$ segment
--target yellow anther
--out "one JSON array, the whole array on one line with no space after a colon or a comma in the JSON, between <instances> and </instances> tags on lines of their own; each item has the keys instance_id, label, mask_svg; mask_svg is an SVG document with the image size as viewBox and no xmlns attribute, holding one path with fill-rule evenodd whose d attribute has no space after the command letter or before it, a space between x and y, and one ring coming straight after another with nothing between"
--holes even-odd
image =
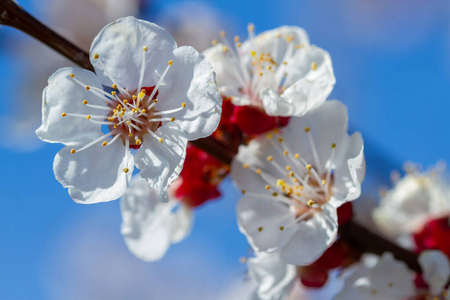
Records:
<instances>
[{"instance_id":1,"label":"yellow anther","mask_svg":"<svg viewBox=\"0 0 450 300\"><path fill-rule=\"evenodd\" d=\"M290 173L289 171L289 176L292 177L294 177L294 173L292 170Z\"/></svg>"},{"instance_id":2,"label":"yellow anther","mask_svg":"<svg viewBox=\"0 0 450 300\"><path fill-rule=\"evenodd\" d=\"M123 172L125 173L128 173L129 171L129 169L127 168L123 168Z\"/></svg>"},{"instance_id":3,"label":"yellow anther","mask_svg":"<svg viewBox=\"0 0 450 300\"><path fill-rule=\"evenodd\" d=\"M291 169L291 165L290 167L289 165L284 168L288 171L292 170Z\"/></svg>"},{"instance_id":4,"label":"yellow anther","mask_svg":"<svg viewBox=\"0 0 450 300\"><path fill-rule=\"evenodd\" d=\"M83 100L82 102L84 105L88 104L88 101L87 100Z\"/></svg>"},{"instance_id":5,"label":"yellow anther","mask_svg":"<svg viewBox=\"0 0 450 300\"><path fill-rule=\"evenodd\" d=\"M256 56L256 51L252 51L250 52L251 56Z\"/></svg>"},{"instance_id":6,"label":"yellow anther","mask_svg":"<svg viewBox=\"0 0 450 300\"><path fill-rule=\"evenodd\" d=\"M248 163L244 163L243 166L244 169L248 169L249 168L249 164Z\"/></svg>"},{"instance_id":7,"label":"yellow anther","mask_svg":"<svg viewBox=\"0 0 450 300\"><path fill-rule=\"evenodd\" d=\"M313 70L317 70L317 64L318 63L314 62L311 64L311 69Z\"/></svg>"},{"instance_id":8,"label":"yellow anther","mask_svg":"<svg viewBox=\"0 0 450 300\"><path fill-rule=\"evenodd\" d=\"M293 156L297 159L301 158L300 157L300 155L298 153Z\"/></svg>"},{"instance_id":9,"label":"yellow anther","mask_svg":"<svg viewBox=\"0 0 450 300\"><path fill-rule=\"evenodd\" d=\"M248 28L247 28L249 32L253 32L254 30L254 24L253 23L249 23Z\"/></svg>"},{"instance_id":10,"label":"yellow anther","mask_svg":"<svg viewBox=\"0 0 450 300\"><path fill-rule=\"evenodd\" d=\"M158 103L158 99L153 99L153 101L155 104Z\"/></svg>"},{"instance_id":11,"label":"yellow anther","mask_svg":"<svg viewBox=\"0 0 450 300\"><path fill-rule=\"evenodd\" d=\"M120 105L119 103L116 108L116 109L120 111L122 107L121 103Z\"/></svg>"},{"instance_id":12,"label":"yellow anther","mask_svg":"<svg viewBox=\"0 0 450 300\"><path fill-rule=\"evenodd\" d=\"M285 61L283 61L283 64L285 65L289 64Z\"/></svg>"},{"instance_id":13,"label":"yellow anther","mask_svg":"<svg viewBox=\"0 0 450 300\"><path fill-rule=\"evenodd\" d=\"M266 185L265 188L267 190L269 190L270 189L270 185Z\"/></svg>"},{"instance_id":14,"label":"yellow anther","mask_svg":"<svg viewBox=\"0 0 450 300\"><path fill-rule=\"evenodd\" d=\"M171 117L170 120L172 122L174 122L175 121L175 117Z\"/></svg>"},{"instance_id":15,"label":"yellow anther","mask_svg":"<svg viewBox=\"0 0 450 300\"><path fill-rule=\"evenodd\" d=\"M296 183L299 181L297 178L293 178L293 182ZM294 188L299 188L297 186Z\"/></svg>"},{"instance_id":16,"label":"yellow anther","mask_svg":"<svg viewBox=\"0 0 450 300\"><path fill-rule=\"evenodd\" d=\"M240 40L239 36L235 36L234 39L235 42L238 42Z\"/></svg>"},{"instance_id":17,"label":"yellow anther","mask_svg":"<svg viewBox=\"0 0 450 300\"><path fill-rule=\"evenodd\" d=\"M311 164L307 164L306 167L307 170L311 170L312 169L312 165Z\"/></svg>"},{"instance_id":18,"label":"yellow anther","mask_svg":"<svg viewBox=\"0 0 450 300\"><path fill-rule=\"evenodd\" d=\"M113 84L112 87L113 89L117 89L117 84Z\"/></svg>"},{"instance_id":19,"label":"yellow anther","mask_svg":"<svg viewBox=\"0 0 450 300\"><path fill-rule=\"evenodd\" d=\"M102 146L106 146L107 145L107 141L104 141L102 144Z\"/></svg>"},{"instance_id":20,"label":"yellow anther","mask_svg":"<svg viewBox=\"0 0 450 300\"><path fill-rule=\"evenodd\" d=\"M186 103L184 102L182 102L181 105L181 107L185 108L186 107Z\"/></svg>"},{"instance_id":21,"label":"yellow anther","mask_svg":"<svg viewBox=\"0 0 450 300\"><path fill-rule=\"evenodd\" d=\"M277 182L277 186L284 186L286 184L285 181L286 180L278 179Z\"/></svg>"},{"instance_id":22,"label":"yellow anther","mask_svg":"<svg viewBox=\"0 0 450 300\"><path fill-rule=\"evenodd\" d=\"M268 70L270 71L272 68L272 66L268 66L267 69Z\"/></svg>"},{"instance_id":23,"label":"yellow anther","mask_svg":"<svg viewBox=\"0 0 450 300\"><path fill-rule=\"evenodd\" d=\"M109 117L108 120L110 122L112 122L114 119L114 117Z\"/></svg>"},{"instance_id":24,"label":"yellow anther","mask_svg":"<svg viewBox=\"0 0 450 300\"><path fill-rule=\"evenodd\" d=\"M61 115L62 117L66 117L67 115L64 111Z\"/></svg>"},{"instance_id":25,"label":"yellow anther","mask_svg":"<svg viewBox=\"0 0 450 300\"><path fill-rule=\"evenodd\" d=\"M114 124L113 127L116 128L119 126L116 124Z\"/></svg>"},{"instance_id":26,"label":"yellow anther","mask_svg":"<svg viewBox=\"0 0 450 300\"><path fill-rule=\"evenodd\" d=\"M163 138L160 138L159 141L161 143L163 143L164 139L163 141Z\"/></svg>"},{"instance_id":27,"label":"yellow anther","mask_svg":"<svg viewBox=\"0 0 450 300\"><path fill-rule=\"evenodd\" d=\"M115 114L116 115L118 111L116 110L118 109L113 109L113 111Z\"/></svg>"},{"instance_id":28,"label":"yellow anther","mask_svg":"<svg viewBox=\"0 0 450 300\"><path fill-rule=\"evenodd\" d=\"M304 186L300 185L302 186L299 186L299 189L302 190L304 189Z\"/></svg>"},{"instance_id":29,"label":"yellow anther","mask_svg":"<svg viewBox=\"0 0 450 300\"><path fill-rule=\"evenodd\" d=\"M312 206L316 203L311 199L309 200L308 200L307 204L310 206Z\"/></svg>"},{"instance_id":30,"label":"yellow anther","mask_svg":"<svg viewBox=\"0 0 450 300\"><path fill-rule=\"evenodd\" d=\"M267 139L272 139L272 137L273 137L271 133L269 133L266 135Z\"/></svg>"},{"instance_id":31,"label":"yellow anther","mask_svg":"<svg viewBox=\"0 0 450 300\"><path fill-rule=\"evenodd\" d=\"M134 136L133 135L131 132L127 135L130 137Z\"/></svg>"},{"instance_id":32,"label":"yellow anther","mask_svg":"<svg viewBox=\"0 0 450 300\"><path fill-rule=\"evenodd\" d=\"M304 128L305 133L306 132L309 132L310 130L310 126L309 128L308 126Z\"/></svg>"},{"instance_id":33,"label":"yellow anther","mask_svg":"<svg viewBox=\"0 0 450 300\"><path fill-rule=\"evenodd\" d=\"M146 95L145 91L144 90L140 92L138 96L139 96L140 99L143 99Z\"/></svg>"},{"instance_id":34,"label":"yellow anther","mask_svg":"<svg viewBox=\"0 0 450 300\"><path fill-rule=\"evenodd\" d=\"M262 172L260 169L257 169L256 172L259 176Z\"/></svg>"},{"instance_id":35,"label":"yellow anther","mask_svg":"<svg viewBox=\"0 0 450 300\"><path fill-rule=\"evenodd\" d=\"M76 150L75 149L71 149L71 154L75 154Z\"/></svg>"},{"instance_id":36,"label":"yellow anther","mask_svg":"<svg viewBox=\"0 0 450 300\"><path fill-rule=\"evenodd\" d=\"M283 154L286 156L288 155L288 150L284 150Z\"/></svg>"},{"instance_id":37,"label":"yellow anther","mask_svg":"<svg viewBox=\"0 0 450 300\"><path fill-rule=\"evenodd\" d=\"M278 142L282 143L284 140L281 136L279 139L278 137Z\"/></svg>"},{"instance_id":38,"label":"yellow anther","mask_svg":"<svg viewBox=\"0 0 450 300\"><path fill-rule=\"evenodd\" d=\"M277 192L273 192L272 195L273 197L277 197L278 195L278 193Z\"/></svg>"},{"instance_id":39,"label":"yellow anther","mask_svg":"<svg viewBox=\"0 0 450 300\"><path fill-rule=\"evenodd\" d=\"M146 109L142 109L141 112L143 114L144 114L148 111Z\"/></svg>"},{"instance_id":40,"label":"yellow anther","mask_svg":"<svg viewBox=\"0 0 450 300\"><path fill-rule=\"evenodd\" d=\"M87 115L86 118L88 120L92 117L89 115Z\"/></svg>"},{"instance_id":41,"label":"yellow anther","mask_svg":"<svg viewBox=\"0 0 450 300\"><path fill-rule=\"evenodd\" d=\"M125 122L127 123L125 124L130 125L131 122L129 120Z\"/></svg>"},{"instance_id":42,"label":"yellow anther","mask_svg":"<svg viewBox=\"0 0 450 300\"><path fill-rule=\"evenodd\" d=\"M267 159L267 161L270 161L268 162L273 161L273 156L268 156Z\"/></svg>"},{"instance_id":43,"label":"yellow anther","mask_svg":"<svg viewBox=\"0 0 450 300\"><path fill-rule=\"evenodd\" d=\"M336 144L334 143L332 143L331 146L332 149L336 148Z\"/></svg>"},{"instance_id":44,"label":"yellow anther","mask_svg":"<svg viewBox=\"0 0 450 300\"><path fill-rule=\"evenodd\" d=\"M75 75L72 73L68 75L71 77L69 78L74 78Z\"/></svg>"},{"instance_id":45,"label":"yellow anther","mask_svg":"<svg viewBox=\"0 0 450 300\"><path fill-rule=\"evenodd\" d=\"M225 46L222 47L224 48L222 48L224 52L227 52L228 50L229 49Z\"/></svg>"},{"instance_id":46,"label":"yellow anther","mask_svg":"<svg viewBox=\"0 0 450 300\"><path fill-rule=\"evenodd\" d=\"M87 89L85 90L90 90L90 87L88 86L84 87Z\"/></svg>"},{"instance_id":47,"label":"yellow anther","mask_svg":"<svg viewBox=\"0 0 450 300\"><path fill-rule=\"evenodd\" d=\"M377 290L376 289L372 289L371 292L371 294L377 294Z\"/></svg>"},{"instance_id":48,"label":"yellow anther","mask_svg":"<svg viewBox=\"0 0 450 300\"><path fill-rule=\"evenodd\" d=\"M141 145L142 143L143 142L139 139L136 140L136 145Z\"/></svg>"},{"instance_id":49,"label":"yellow anther","mask_svg":"<svg viewBox=\"0 0 450 300\"><path fill-rule=\"evenodd\" d=\"M93 57L94 59L98 59L99 58L99 54L98 53L94 53Z\"/></svg>"},{"instance_id":50,"label":"yellow anther","mask_svg":"<svg viewBox=\"0 0 450 300\"><path fill-rule=\"evenodd\" d=\"M258 230L260 233L263 229L263 227L259 227Z\"/></svg>"},{"instance_id":51,"label":"yellow anther","mask_svg":"<svg viewBox=\"0 0 450 300\"><path fill-rule=\"evenodd\" d=\"M261 72L258 74L261 76L263 76L263 73Z\"/></svg>"},{"instance_id":52,"label":"yellow anther","mask_svg":"<svg viewBox=\"0 0 450 300\"><path fill-rule=\"evenodd\" d=\"M237 47L239 48L243 45L241 43L237 43Z\"/></svg>"},{"instance_id":53,"label":"yellow anther","mask_svg":"<svg viewBox=\"0 0 450 300\"><path fill-rule=\"evenodd\" d=\"M172 65L173 63L172 59L171 61L170 59L168 62L169 65Z\"/></svg>"},{"instance_id":54,"label":"yellow anther","mask_svg":"<svg viewBox=\"0 0 450 300\"><path fill-rule=\"evenodd\" d=\"M219 33L220 37L223 37L221 38L225 37L225 31L223 30L222 29Z\"/></svg>"},{"instance_id":55,"label":"yellow anther","mask_svg":"<svg viewBox=\"0 0 450 300\"><path fill-rule=\"evenodd\" d=\"M132 95L132 99L135 100L137 99L137 96L136 95Z\"/></svg>"},{"instance_id":56,"label":"yellow anther","mask_svg":"<svg viewBox=\"0 0 450 300\"><path fill-rule=\"evenodd\" d=\"M111 93L113 97L114 96L116 95L116 91L112 91Z\"/></svg>"},{"instance_id":57,"label":"yellow anther","mask_svg":"<svg viewBox=\"0 0 450 300\"><path fill-rule=\"evenodd\" d=\"M322 185L326 185L327 181L326 180L322 180Z\"/></svg>"},{"instance_id":58,"label":"yellow anther","mask_svg":"<svg viewBox=\"0 0 450 300\"><path fill-rule=\"evenodd\" d=\"M123 103L124 105L128 103L128 100L124 99L126 100L123 100Z\"/></svg>"},{"instance_id":59,"label":"yellow anther","mask_svg":"<svg viewBox=\"0 0 450 300\"><path fill-rule=\"evenodd\" d=\"M217 45L218 41L214 39L215 40L212 40L211 44L213 45Z\"/></svg>"},{"instance_id":60,"label":"yellow anther","mask_svg":"<svg viewBox=\"0 0 450 300\"><path fill-rule=\"evenodd\" d=\"M144 52L147 52L148 51L148 47L146 46L144 46L143 49Z\"/></svg>"},{"instance_id":61,"label":"yellow anther","mask_svg":"<svg viewBox=\"0 0 450 300\"><path fill-rule=\"evenodd\" d=\"M300 45L298 43L296 46L295 44L295 49L298 49L296 50L300 49Z\"/></svg>"},{"instance_id":62,"label":"yellow anther","mask_svg":"<svg viewBox=\"0 0 450 300\"><path fill-rule=\"evenodd\" d=\"M282 231L284 230L284 226L280 226L279 228L281 232Z\"/></svg>"},{"instance_id":63,"label":"yellow anther","mask_svg":"<svg viewBox=\"0 0 450 300\"><path fill-rule=\"evenodd\" d=\"M286 39L287 42L292 42L295 38L292 34L291 36L287 36Z\"/></svg>"},{"instance_id":64,"label":"yellow anther","mask_svg":"<svg viewBox=\"0 0 450 300\"><path fill-rule=\"evenodd\" d=\"M241 190L242 195L243 194L246 194L246 190L242 189L244 190Z\"/></svg>"}]
</instances>

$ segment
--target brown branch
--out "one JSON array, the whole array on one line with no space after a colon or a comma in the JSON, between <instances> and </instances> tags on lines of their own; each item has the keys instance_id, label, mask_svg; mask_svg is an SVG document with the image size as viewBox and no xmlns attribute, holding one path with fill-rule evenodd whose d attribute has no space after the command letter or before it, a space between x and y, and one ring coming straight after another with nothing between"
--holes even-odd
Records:
<instances>
[{"instance_id":1,"label":"brown branch","mask_svg":"<svg viewBox=\"0 0 450 300\"><path fill-rule=\"evenodd\" d=\"M84 51L43 24L29 14L15 2L11 0L0 0L0 24L7 25L22 31L40 41L80 66L86 69L93 71L93 67L89 59L89 54Z\"/></svg>"},{"instance_id":2,"label":"brown branch","mask_svg":"<svg viewBox=\"0 0 450 300\"><path fill-rule=\"evenodd\" d=\"M367 252L381 255L385 252L391 252L397 260L404 261L410 269L418 273L422 272L421 266L418 262L418 255L401 247L377 234L370 231L354 221L351 221L340 227L340 238L347 242L348 244L362 253Z\"/></svg>"}]
</instances>

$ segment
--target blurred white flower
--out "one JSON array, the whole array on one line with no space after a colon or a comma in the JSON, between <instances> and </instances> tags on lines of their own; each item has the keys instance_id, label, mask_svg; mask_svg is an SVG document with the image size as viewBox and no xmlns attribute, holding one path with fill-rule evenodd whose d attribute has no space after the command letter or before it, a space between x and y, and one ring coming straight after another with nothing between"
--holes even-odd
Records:
<instances>
[{"instance_id":1,"label":"blurred white flower","mask_svg":"<svg viewBox=\"0 0 450 300\"><path fill-rule=\"evenodd\" d=\"M169 201L166 203L159 201L159 191L150 189L146 181L139 176L135 176L130 182L130 186L126 193L121 199L122 222L121 231L128 249L136 256L145 261L154 261L162 258L171 244L179 242L186 237L190 233L192 225L192 213L190 208L169 195Z\"/></svg>"},{"instance_id":2,"label":"blurred white flower","mask_svg":"<svg viewBox=\"0 0 450 300\"><path fill-rule=\"evenodd\" d=\"M288 295L292 287L295 278L297 274L296 266L287 264L282 260L278 252L274 253L256 253L256 257L248 259L249 275L258 285L257 294L260 300L276 300L285 299Z\"/></svg>"},{"instance_id":3,"label":"blurred white flower","mask_svg":"<svg viewBox=\"0 0 450 300\"><path fill-rule=\"evenodd\" d=\"M309 39L305 31L299 27L287 26L264 32L254 37L254 26L249 24L249 39L241 44L239 37L235 37L233 46L229 44L223 32L221 34L221 43L205 50L204 53L213 65L222 94L227 97L231 97L234 104L239 106L252 105L264 109L268 115L279 116L301 116L324 102L334 86L335 80L329 54L324 50L309 44Z\"/></svg>"},{"instance_id":4,"label":"blurred white flower","mask_svg":"<svg viewBox=\"0 0 450 300\"><path fill-rule=\"evenodd\" d=\"M361 191L360 186L365 174L365 162L363 152L363 143L360 133L354 133L351 137L347 133L347 111L345 106L337 101L327 101L321 106L300 118L292 118L288 126L278 132L270 133L266 136L261 136L251 141L248 146L242 146L232 164L231 174L235 183L242 191L244 195L238 204L237 210L239 227L255 250L261 252L269 252L280 251L281 258L291 265L307 265L316 260L336 238L338 224L336 209L341 205L358 197Z\"/></svg>"},{"instance_id":5,"label":"blurred white flower","mask_svg":"<svg viewBox=\"0 0 450 300\"><path fill-rule=\"evenodd\" d=\"M113 200L125 194L135 163L152 189L160 189L160 199L167 202L167 188L177 177L183 165L187 141L210 135L217 128L221 112L221 99L215 83L215 76L210 65L203 56L191 47L178 47L168 32L155 24L127 17L107 25L96 37L91 47L91 60L97 74L83 69L71 68L60 69L50 77L48 85L44 91L42 125L35 133L44 141L67 145L56 156L54 164L55 177L65 186L69 188L69 194L76 202L93 203ZM134 160L129 148L138 149ZM109 85L114 90L109 93L105 90Z\"/></svg>"},{"instance_id":6,"label":"blurred white flower","mask_svg":"<svg viewBox=\"0 0 450 300\"><path fill-rule=\"evenodd\" d=\"M387 235L396 238L402 235L408 235L420 229L426 220L431 217L437 217L450 211L450 205L449 192L443 180L441 167L439 166L427 172L421 173L415 170L406 174L404 177L396 181L393 188L382 195L379 206L373 210L372 214L374 222L381 231Z\"/></svg>"},{"instance_id":7,"label":"blurred white flower","mask_svg":"<svg viewBox=\"0 0 450 300\"><path fill-rule=\"evenodd\" d=\"M344 272L345 280L343 289L332 299L337 300L346 300L350 299L367 300L402 300L414 296L416 292L414 284L409 270L405 263L395 260L391 253L386 252L380 257L376 257L369 255L363 256L362 261Z\"/></svg>"},{"instance_id":8,"label":"blurred white flower","mask_svg":"<svg viewBox=\"0 0 450 300\"><path fill-rule=\"evenodd\" d=\"M450 267L449 262L447 256L438 250L426 250L421 253L419 257L419 262L422 268L425 282L429 285L429 291L432 296L439 296L442 294L445 287L446 286L450 276Z\"/></svg>"}]
</instances>

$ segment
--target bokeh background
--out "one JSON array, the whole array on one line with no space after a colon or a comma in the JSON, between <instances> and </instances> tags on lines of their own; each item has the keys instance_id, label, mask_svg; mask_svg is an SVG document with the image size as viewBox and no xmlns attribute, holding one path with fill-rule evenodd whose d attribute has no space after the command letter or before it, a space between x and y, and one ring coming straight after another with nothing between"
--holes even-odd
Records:
<instances>
[{"instance_id":1,"label":"bokeh background","mask_svg":"<svg viewBox=\"0 0 450 300\"><path fill-rule=\"evenodd\" d=\"M0 165L2 171L0 177L0 299L244 299L254 290L246 275L246 266L238 260L251 254L249 247L236 225L235 208L239 195L227 179L223 184L224 197L205 205L196 211L194 229L190 237L171 248L161 261L154 263L141 262L128 252L120 234L121 219L119 201L86 206L74 203L54 177L52 170L53 157L62 146L43 143L35 137L34 131L40 124L41 94L47 79L55 70L71 64L56 53L14 29L0 26ZM257 33L283 25L297 25L307 29L311 42L331 52L337 83L331 97L348 105L351 131L362 131L367 159L367 179L364 185L364 199L356 202L358 218L367 220L367 211L377 199L377 187L388 184L390 171L401 168L403 162L409 160L428 166L450 157L450 2L446 0L401 0L391 1L357 0L326 1L320 0L281 0L273 1L251 0L203 1L191 2L171 0L21 0L20 4L39 19L87 50L94 36L104 25L122 16L133 15L165 26L181 45L192 45L200 51L206 48L222 28L231 36L238 35L245 39L248 22L254 22ZM330 298L325 292L312 294L313 299Z\"/></svg>"}]
</instances>

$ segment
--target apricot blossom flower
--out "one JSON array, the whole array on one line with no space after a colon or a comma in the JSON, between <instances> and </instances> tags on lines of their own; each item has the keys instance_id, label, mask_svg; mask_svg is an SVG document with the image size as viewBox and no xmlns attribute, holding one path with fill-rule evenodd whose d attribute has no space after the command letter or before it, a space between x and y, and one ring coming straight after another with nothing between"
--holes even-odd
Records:
<instances>
[{"instance_id":1,"label":"apricot blossom flower","mask_svg":"<svg viewBox=\"0 0 450 300\"><path fill-rule=\"evenodd\" d=\"M215 74L204 56L191 47L177 47L176 43L167 31L157 25L130 17L126 17L109 24L95 38L91 47L91 60L96 73L76 68L62 68L49 78L48 84L43 94L42 125L36 132L39 138L47 142L61 143L66 146L56 155L53 168L56 177L64 187L68 187L70 196L78 203L93 203L113 200L124 195L135 164L140 170L140 174L147 182L150 188L160 190L160 200L167 201L167 188L177 177L183 165L187 141L209 136L216 128L221 116L221 99L215 81ZM129 149L137 149L134 158Z\"/></svg>"}]
</instances>

